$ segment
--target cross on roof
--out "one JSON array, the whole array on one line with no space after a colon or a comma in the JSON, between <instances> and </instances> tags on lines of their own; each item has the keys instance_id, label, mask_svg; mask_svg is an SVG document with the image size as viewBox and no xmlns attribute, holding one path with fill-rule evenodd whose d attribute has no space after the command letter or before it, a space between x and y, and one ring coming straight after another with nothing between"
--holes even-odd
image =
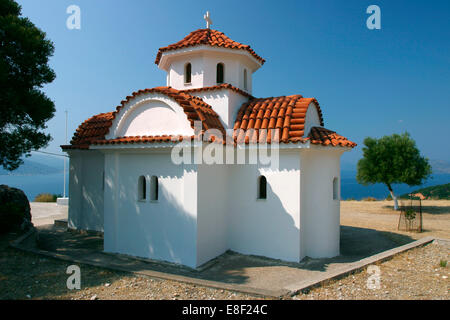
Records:
<instances>
[{"instance_id":1,"label":"cross on roof","mask_svg":"<svg viewBox=\"0 0 450 320\"><path fill-rule=\"evenodd\" d=\"M212 20L210 18L209 12L208 10L204 16L204 20L206 21L206 26L209 30L210 26L211 24L212 26Z\"/></svg>"}]
</instances>

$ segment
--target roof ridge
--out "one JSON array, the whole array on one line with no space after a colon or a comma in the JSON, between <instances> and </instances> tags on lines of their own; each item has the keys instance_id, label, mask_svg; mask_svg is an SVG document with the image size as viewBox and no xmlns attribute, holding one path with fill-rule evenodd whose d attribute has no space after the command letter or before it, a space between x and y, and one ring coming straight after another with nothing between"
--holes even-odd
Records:
<instances>
[{"instance_id":1,"label":"roof ridge","mask_svg":"<svg viewBox=\"0 0 450 320\"><path fill-rule=\"evenodd\" d=\"M208 29L198 29L191 32L181 40L179 41L164 47L160 47L155 60L155 64L159 64L161 58L163 53L169 51L200 45L207 45L215 47L222 47L230 49L238 49L247 51L251 55L262 64L266 63L263 58L256 54L254 50L248 45L243 44L233 40L227 36L223 32L213 29L206 28Z\"/></svg>"},{"instance_id":2,"label":"roof ridge","mask_svg":"<svg viewBox=\"0 0 450 320\"><path fill-rule=\"evenodd\" d=\"M179 90L182 92L187 92L185 93L194 92L208 91L224 89L229 89L231 90L239 93L250 98L251 99L255 99L252 95L245 91L237 87L236 87L229 83L224 83L212 86L195 88Z\"/></svg>"}]
</instances>

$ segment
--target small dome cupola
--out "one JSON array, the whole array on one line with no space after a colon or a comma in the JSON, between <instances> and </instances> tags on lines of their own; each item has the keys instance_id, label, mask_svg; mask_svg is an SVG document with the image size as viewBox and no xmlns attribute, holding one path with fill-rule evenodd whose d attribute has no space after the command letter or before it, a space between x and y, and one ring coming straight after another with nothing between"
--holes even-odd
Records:
<instances>
[{"instance_id":1,"label":"small dome cupola","mask_svg":"<svg viewBox=\"0 0 450 320\"><path fill-rule=\"evenodd\" d=\"M209 29L212 22L208 11L204 17L206 21L206 28L196 30L192 32L180 41L165 47L159 48L155 62L159 68L167 72L167 85L179 90L194 89L205 87L209 87L227 83L248 93L251 94L252 90L252 74L264 64L265 60L255 53L251 47L232 40L220 31Z\"/></svg>"}]
</instances>

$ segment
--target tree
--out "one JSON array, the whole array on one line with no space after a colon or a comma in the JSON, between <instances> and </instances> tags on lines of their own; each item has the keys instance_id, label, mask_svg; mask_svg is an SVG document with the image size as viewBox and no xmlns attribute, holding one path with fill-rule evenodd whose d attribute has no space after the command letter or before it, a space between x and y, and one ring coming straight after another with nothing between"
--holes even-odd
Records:
<instances>
[{"instance_id":1,"label":"tree","mask_svg":"<svg viewBox=\"0 0 450 320\"><path fill-rule=\"evenodd\" d=\"M415 142L407 132L401 135L395 134L389 136L385 136L379 139L368 137L364 140L363 154L363 158L358 161L357 168L357 182L366 185L377 183L382 183L386 185L394 201L394 208L398 211L398 206L397 199L392 188L392 184L399 183L404 183L410 186L418 185L422 184L423 180L427 179L431 173L431 167L427 158L422 157L416 146Z\"/></svg>"},{"instance_id":2,"label":"tree","mask_svg":"<svg viewBox=\"0 0 450 320\"><path fill-rule=\"evenodd\" d=\"M29 156L32 150L45 147L52 138L41 130L46 128L45 123L54 116L55 109L54 103L40 90L44 84L52 82L55 78L55 74L48 64L49 57L53 56L54 48L53 43L46 38L46 34L39 29L26 17L21 17L21 8L14 0L0 0L0 127L0 159L2 167L8 170L14 170L23 163L22 156Z\"/></svg>"}]
</instances>

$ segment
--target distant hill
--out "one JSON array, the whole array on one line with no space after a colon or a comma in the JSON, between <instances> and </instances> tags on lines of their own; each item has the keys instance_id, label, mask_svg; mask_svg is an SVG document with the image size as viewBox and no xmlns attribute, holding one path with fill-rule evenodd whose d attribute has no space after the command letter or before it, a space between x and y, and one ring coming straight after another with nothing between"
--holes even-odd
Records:
<instances>
[{"instance_id":1,"label":"distant hill","mask_svg":"<svg viewBox=\"0 0 450 320\"><path fill-rule=\"evenodd\" d=\"M416 194L420 193L421 194L427 199L443 199L450 200L450 183L446 183L448 184L443 184L424 188L413 191L412 194ZM400 198L408 198L410 194L403 194Z\"/></svg>"},{"instance_id":2,"label":"distant hill","mask_svg":"<svg viewBox=\"0 0 450 320\"><path fill-rule=\"evenodd\" d=\"M25 159L23 164L17 169L13 171L9 171L4 169L0 167L0 176L10 175L14 176L17 175L25 176L23 175L42 175L60 173L64 171L60 168L56 167L37 162L31 160Z\"/></svg>"},{"instance_id":3,"label":"distant hill","mask_svg":"<svg viewBox=\"0 0 450 320\"><path fill-rule=\"evenodd\" d=\"M450 174L450 162L443 160L430 160L430 163L432 167L433 173L438 174Z\"/></svg>"}]
</instances>

